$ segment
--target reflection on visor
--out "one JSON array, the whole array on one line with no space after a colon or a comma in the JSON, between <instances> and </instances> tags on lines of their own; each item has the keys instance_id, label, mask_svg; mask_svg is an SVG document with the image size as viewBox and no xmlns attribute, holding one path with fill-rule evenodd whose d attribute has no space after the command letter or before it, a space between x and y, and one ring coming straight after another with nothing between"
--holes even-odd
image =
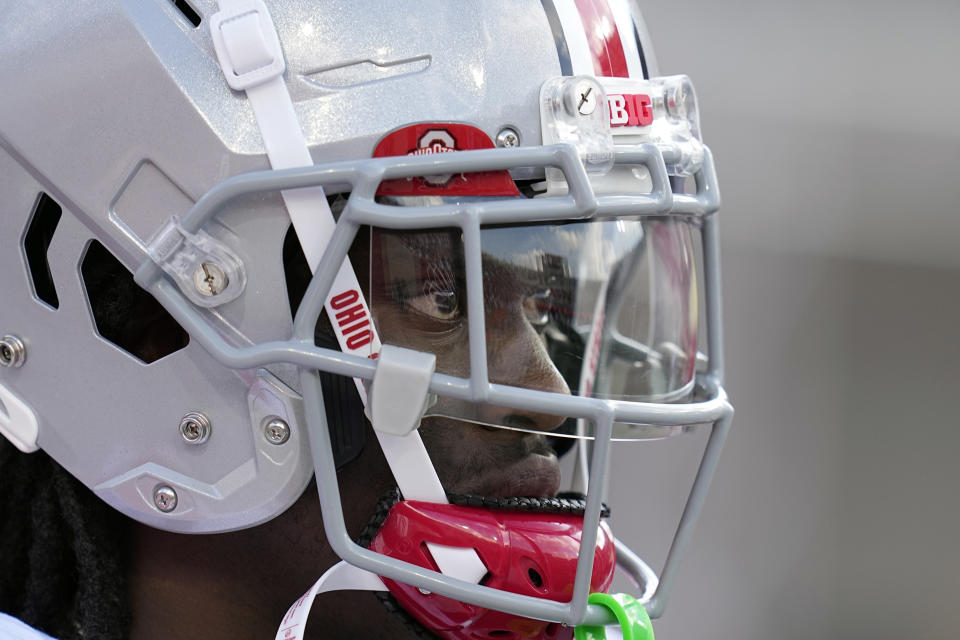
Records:
<instances>
[{"instance_id":1,"label":"reflection on visor","mask_svg":"<svg viewBox=\"0 0 960 640\"><path fill-rule=\"evenodd\" d=\"M654 402L675 402L687 399L693 390L698 316L697 287L691 224L683 219L649 218L484 228L481 233L484 308L489 376L491 383L595 398ZM375 229L371 234L371 311L383 342L436 354L438 372L466 379L470 373L465 264L460 229L446 229L412 232ZM563 418L439 397L426 415L517 429L554 432L565 422ZM653 432L649 427L618 425L617 437L650 437Z\"/></svg>"}]
</instances>

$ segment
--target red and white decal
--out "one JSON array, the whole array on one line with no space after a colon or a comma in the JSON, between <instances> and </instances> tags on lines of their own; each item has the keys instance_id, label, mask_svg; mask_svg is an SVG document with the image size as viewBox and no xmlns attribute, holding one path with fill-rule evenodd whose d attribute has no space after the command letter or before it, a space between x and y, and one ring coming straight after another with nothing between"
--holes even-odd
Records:
<instances>
[{"instance_id":1,"label":"red and white decal","mask_svg":"<svg viewBox=\"0 0 960 640\"><path fill-rule=\"evenodd\" d=\"M644 78L644 73L636 36L636 30L629 7L626 2L602 0L542 0L549 13L555 13L562 29L562 37L565 51L569 53L570 71L573 75L592 75L600 77L625 77Z\"/></svg>"},{"instance_id":2,"label":"red and white decal","mask_svg":"<svg viewBox=\"0 0 960 640\"><path fill-rule=\"evenodd\" d=\"M372 157L435 155L467 150L493 149L494 145L487 134L472 125L460 123L421 123L404 127L387 134L376 146ZM406 196L442 195L447 196L465 195L470 196L519 196L518 190L507 170L484 172L420 176L384 181L379 187L377 195Z\"/></svg>"},{"instance_id":3,"label":"red and white decal","mask_svg":"<svg viewBox=\"0 0 960 640\"><path fill-rule=\"evenodd\" d=\"M654 117L651 97L646 94L625 94L607 93L607 100L611 127L636 126L647 126L653 122Z\"/></svg>"},{"instance_id":4,"label":"red and white decal","mask_svg":"<svg viewBox=\"0 0 960 640\"><path fill-rule=\"evenodd\" d=\"M429 129L419 139L417 148L410 151L408 155L427 155L437 153L451 152L457 150L456 141L448 130L441 128L436 129Z\"/></svg>"},{"instance_id":5,"label":"red and white decal","mask_svg":"<svg viewBox=\"0 0 960 640\"><path fill-rule=\"evenodd\" d=\"M617 24L609 5L605 0L573 0L584 26L593 60L595 75L605 77L629 77L626 59Z\"/></svg>"},{"instance_id":6,"label":"red and white decal","mask_svg":"<svg viewBox=\"0 0 960 640\"><path fill-rule=\"evenodd\" d=\"M375 339L368 312L358 290L352 289L332 296L329 301L329 306L334 312L334 321L339 333L345 337L345 345L348 350L353 351L370 344Z\"/></svg>"}]
</instances>

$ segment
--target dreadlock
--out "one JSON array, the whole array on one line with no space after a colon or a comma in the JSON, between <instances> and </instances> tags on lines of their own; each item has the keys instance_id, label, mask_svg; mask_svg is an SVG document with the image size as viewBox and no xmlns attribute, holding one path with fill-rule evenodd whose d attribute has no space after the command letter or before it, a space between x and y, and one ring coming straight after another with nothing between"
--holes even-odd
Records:
<instances>
[{"instance_id":1,"label":"dreadlock","mask_svg":"<svg viewBox=\"0 0 960 640\"><path fill-rule=\"evenodd\" d=\"M94 638L108 640L124 638L128 635L130 616L126 595L126 557L124 541L128 521L103 502L43 452L24 454L0 437L0 541L0 609L61 640Z\"/></svg>"}]
</instances>

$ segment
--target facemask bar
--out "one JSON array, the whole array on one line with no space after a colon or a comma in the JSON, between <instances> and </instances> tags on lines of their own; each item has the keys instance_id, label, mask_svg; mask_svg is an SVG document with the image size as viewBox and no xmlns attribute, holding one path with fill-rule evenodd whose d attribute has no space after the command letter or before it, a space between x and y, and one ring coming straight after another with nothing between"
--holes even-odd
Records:
<instances>
[{"instance_id":1,"label":"facemask bar","mask_svg":"<svg viewBox=\"0 0 960 640\"><path fill-rule=\"evenodd\" d=\"M707 149L703 169L696 175L697 195L672 194L664 164L677 161L650 144L616 152L616 163L647 166L654 181L650 195L596 197L575 149L566 145L460 152L417 157L393 157L246 174L227 179L206 193L178 223L185 232L196 233L232 199L248 194L316 186L351 187L351 196L296 315L291 339L246 346L231 345L153 261L147 259L134 276L214 358L226 367L244 369L282 362L300 365L307 422L327 540L341 558L362 569L449 597L509 613L570 624L602 624L615 622L607 608L586 604L602 499L598 490L588 495L572 601L565 603L508 593L455 579L374 552L353 543L345 524L317 369L369 381L375 374L376 361L314 346L314 327L335 277L361 224L397 229L459 226L463 231L467 278L471 368L470 380L434 373L428 390L433 393L527 410L557 413L593 421L598 427L591 463L591 485L600 486L607 475L613 422L625 421L655 425L712 424L712 432L655 593L645 605L653 618L661 614L705 495L734 412L722 388L722 368L718 237L715 213L720 202L711 155ZM690 404L651 404L570 396L490 384L487 375L480 244L480 225L537 221L670 213L704 217L703 230L709 369L696 377L708 400ZM567 195L542 199L494 201L401 210L374 202L374 197L381 180L424 175L501 170L532 166L561 168L570 187ZM623 552L623 566L640 585L651 581L635 554Z\"/></svg>"}]
</instances>

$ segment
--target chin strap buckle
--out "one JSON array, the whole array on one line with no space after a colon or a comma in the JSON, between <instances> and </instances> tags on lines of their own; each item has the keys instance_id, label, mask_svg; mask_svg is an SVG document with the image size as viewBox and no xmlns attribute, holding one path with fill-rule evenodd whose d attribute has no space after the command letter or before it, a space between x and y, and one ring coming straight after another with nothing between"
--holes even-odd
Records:
<instances>
[{"instance_id":1,"label":"chin strap buckle","mask_svg":"<svg viewBox=\"0 0 960 640\"><path fill-rule=\"evenodd\" d=\"M221 10L211 17L211 30L215 50L226 80L231 88L238 91L243 91L282 75L285 70L285 61L275 27L268 10L261 0L244 0L236 1L220 0Z\"/></svg>"}]
</instances>

